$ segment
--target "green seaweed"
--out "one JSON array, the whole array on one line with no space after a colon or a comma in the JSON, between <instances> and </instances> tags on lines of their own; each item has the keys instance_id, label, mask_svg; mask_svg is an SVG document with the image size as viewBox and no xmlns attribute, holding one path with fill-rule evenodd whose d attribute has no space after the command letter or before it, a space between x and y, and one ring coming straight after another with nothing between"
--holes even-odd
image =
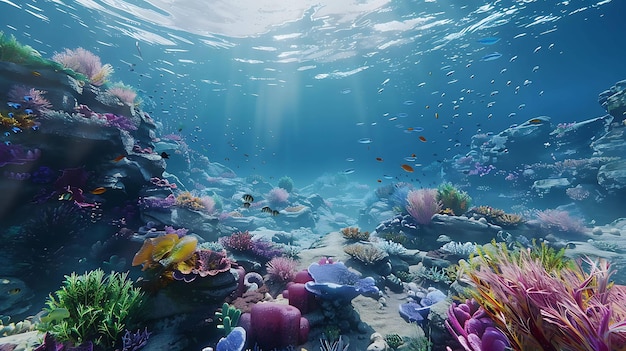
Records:
<instances>
[{"instance_id":1,"label":"green seaweed","mask_svg":"<svg viewBox=\"0 0 626 351\"><path fill-rule=\"evenodd\" d=\"M80 344L87 341L92 341L94 345L109 349L113 348L128 324L137 313L142 303L143 294L138 288L134 288L126 273L113 272L105 277L104 271L98 269L81 275L74 273L65 277L63 287L47 298L45 311L49 316L63 309L69 311L69 316L51 319L49 323L40 323L39 329L51 334L58 340L62 342L69 341L76 344Z\"/></svg>"}]
</instances>

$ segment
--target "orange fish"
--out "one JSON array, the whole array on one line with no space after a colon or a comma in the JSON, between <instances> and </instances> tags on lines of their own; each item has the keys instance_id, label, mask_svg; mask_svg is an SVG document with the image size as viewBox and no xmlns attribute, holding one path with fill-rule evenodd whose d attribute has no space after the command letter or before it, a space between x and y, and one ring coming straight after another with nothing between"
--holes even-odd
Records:
<instances>
[{"instance_id":1,"label":"orange fish","mask_svg":"<svg viewBox=\"0 0 626 351\"><path fill-rule=\"evenodd\" d=\"M419 136L419 140L423 142L427 142L427 139L423 136Z\"/></svg>"},{"instance_id":2,"label":"orange fish","mask_svg":"<svg viewBox=\"0 0 626 351\"><path fill-rule=\"evenodd\" d=\"M413 153L411 156L412 157L416 157L416 154Z\"/></svg>"},{"instance_id":3,"label":"orange fish","mask_svg":"<svg viewBox=\"0 0 626 351\"><path fill-rule=\"evenodd\" d=\"M120 155L113 159L114 162L118 162L125 158L127 156L123 155Z\"/></svg>"},{"instance_id":4,"label":"orange fish","mask_svg":"<svg viewBox=\"0 0 626 351\"><path fill-rule=\"evenodd\" d=\"M540 124L544 121L542 119L536 118L534 119L532 119L528 121L531 124Z\"/></svg>"},{"instance_id":5,"label":"orange fish","mask_svg":"<svg viewBox=\"0 0 626 351\"><path fill-rule=\"evenodd\" d=\"M98 187L90 191L91 194L98 195L105 193L107 189L103 187Z\"/></svg>"},{"instance_id":6,"label":"orange fish","mask_svg":"<svg viewBox=\"0 0 626 351\"><path fill-rule=\"evenodd\" d=\"M383 181L381 179L377 179L377 182L380 183Z\"/></svg>"},{"instance_id":7,"label":"orange fish","mask_svg":"<svg viewBox=\"0 0 626 351\"><path fill-rule=\"evenodd\" d=\"M412 127L407 128L408 131L412 131L415 129Z\"/></svg>"},{"instance_id":8,"label":"orange fish","mask_svg":"<svg viewBox=\"0 0 626 351\"><path fill-rule=\"evenodd\" d=\"M376 160L380 162L381 162L384 160L380 157L376 157Z\"/></svg>"},{"instance_id":9,"label":"orange fish","mask_svg":"<svg viewBox=\"0 0 626 351\"><path fill-rule=\"evenodd\" d=\"M414 169L410 166L406 164L402 164L401 166L403 170L410 173L414 172Z\"/></svg>"}]
</instances>

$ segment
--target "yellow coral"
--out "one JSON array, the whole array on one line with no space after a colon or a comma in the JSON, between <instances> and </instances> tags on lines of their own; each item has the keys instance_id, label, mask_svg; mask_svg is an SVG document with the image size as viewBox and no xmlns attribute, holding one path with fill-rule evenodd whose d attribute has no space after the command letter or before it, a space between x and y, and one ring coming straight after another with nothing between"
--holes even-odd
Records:
<instances>
[{"instance_id":1,"label":"yellow coral","mask_svg":"<svg viewBox=\"0 0 626 351\"><path fill-rule=\"evenodd\" d=\"M176 198L176 205L193 210L197 211L204 210L205 207L200 198L192 195L188 190L179 194Z\"/></svg>"}]
</instances>

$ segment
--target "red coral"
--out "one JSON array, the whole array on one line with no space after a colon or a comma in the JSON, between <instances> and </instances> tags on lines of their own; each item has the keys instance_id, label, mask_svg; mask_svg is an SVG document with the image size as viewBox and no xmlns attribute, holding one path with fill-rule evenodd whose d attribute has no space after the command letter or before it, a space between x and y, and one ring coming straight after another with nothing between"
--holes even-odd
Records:
<instances>
[{"instance_id":1,"label":"red coral","mask_svg":"<svg viewBox=\"0 0 626 351\"><path fill-rule=\"evenodd\" d=\"M231 261L226 256L225 252L219 252L208 249L201 249L196 252L197 256L196 264L194 269L192 269L192 273L200 275L202 277L210 276L214 276L222 272L230 271L231 266Z\"/></svg>"}]
</instances>

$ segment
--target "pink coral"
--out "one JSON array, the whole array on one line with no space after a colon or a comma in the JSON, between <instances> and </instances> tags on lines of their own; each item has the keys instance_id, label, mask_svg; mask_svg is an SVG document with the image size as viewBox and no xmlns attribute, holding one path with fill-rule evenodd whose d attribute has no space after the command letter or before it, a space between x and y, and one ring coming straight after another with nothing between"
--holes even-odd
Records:
<instances>
[{"instance_id":1,"label":"pink coral","mask_svg":"<svg viewBox=\"0 0 626 351\"><path fill-rule=\"evenodd\" d=\"M293 280L297 271L297 262L291 258L283 257L274 257L266 264L267 270L268 278L273 281L282 283L286 283Z\"/></svg>"},{"instance_id":2,"label":"pink coral","mask_svg":"<svg viewBox=\"0 0 626 351\"><path fill-rule=\"evenodd\" d=\"M219 252L207 249L201 249L196 252L197 258L195 268L192 269L192 273L200 275L202 277L210 276L214 276L220 273L230 270L231 266L231 261L226 256L225 252Z\"/></svg>"},{"instance_id":3,"label":"pink coral","mask_svg":"<svg viewBox=\"0 0 626 351\"><path fill-rule=\"evenodd\" d=\"M541 211L537 211L536 216L540 223L542 228L563 232L576 233L585 233L585 227L583 221L570 215L567 211L551 209Z\"/></svg>"},{"instance_id":4,"label":"pink coral","mask_svg":"<svg viewBox=\"0 0 626 351\"><path fill-rule=\"evenodd\" d=\"M271 206L275 206L284 205L288 203L289 194L286 190L282 188L277 187L272 189L271 189L267 195L265 197L268 202Z\"/></svg>"},{"instance_id":5,"label":"pink coral","mask_svg":"<svg viewBox=\"0 0 626 351\"><path fill-rule=\"evenodd\" d=\"M89 51L79 47L75 50L67 49L61 53L56 53L52 58L52 60L61 64L65 67L82 74L89 78L92 85L99 86L104 84L107 78L113 71L112 66L108 64L102 65L100 58L96 55Z\"/></svg>"},{"instance_id":6,"label":"pink coral","mask_svg":"<svg viewBox=\"0 0 626 351\"><path fill-rule=\"evenodd\" d=\"M420 224L425 225L430 223L433 215L439 213L442 209L442 205L440 201L437 201L437 189L419 189L417 190L411 190L407 195L407 200L406 211Z\"/></svg>"},{"instance_id":7,"label":"pink coral","mask_svg":"<svg viewBox=\"0 0 626 351\"><path fill-rule=\"evenodd\" d=\"M250 251L253 247L252 235L247 231L244 232L237 232L227 237L223 237L219 238L219 242L226 248L236 251Z\"/></svg>"},{"instance_id":8,"label":"pink coral","mask_svg":"<svg viewBox=\"0 0 626 351\"><path fill-rule=\"evenodd\" d=\"M131 88L126 86L115 86L107 89L107 93L114 96L118 98L125 104L132 107L137 97L137 93Z\"/></svg>"}]
</instances>

